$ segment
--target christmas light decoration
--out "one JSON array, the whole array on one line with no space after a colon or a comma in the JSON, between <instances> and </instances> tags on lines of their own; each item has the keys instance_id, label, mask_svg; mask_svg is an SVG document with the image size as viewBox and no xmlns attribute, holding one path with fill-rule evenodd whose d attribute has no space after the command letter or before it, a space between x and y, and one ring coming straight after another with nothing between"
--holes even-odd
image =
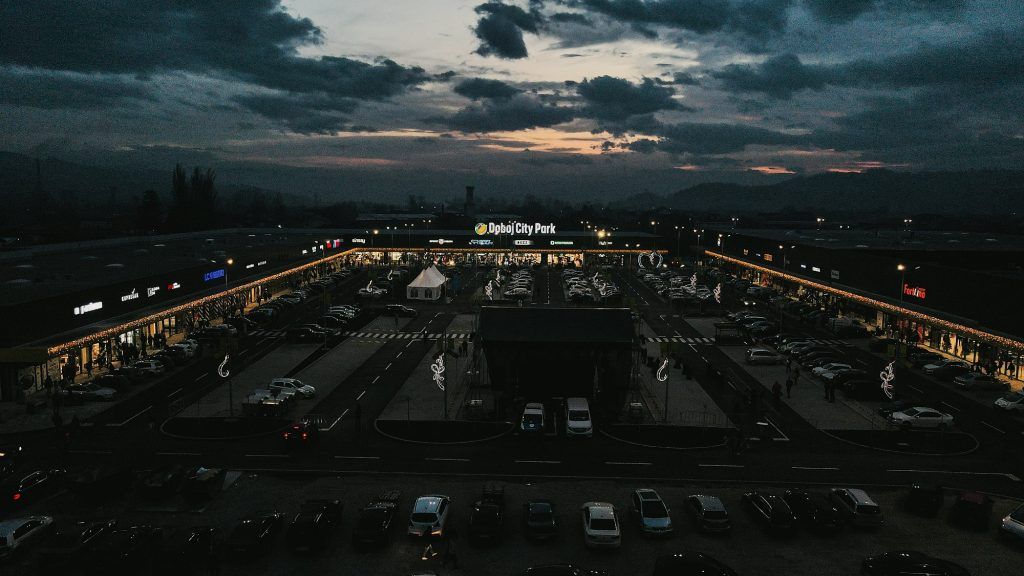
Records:
<instances>
[{"instance_id":1,"label":"christmas light decoration","mask_svg":"<svg viewBox=\"0 0 1024 576\"><path fill-rule=\"evenodd\" d=\"M430 365L430 369L433 374L432 378L433 380L440 390L445 391L445 380L444 373L445 369L444 362L444 355L442 352L437 358L435 362Z\"/></svg>"},{"instance_id":2,"label":"christmas light decoration","mask_svg":"<svg viewBox=\"0 0 1024 576\"><path fill-rule=\"evenodd\" d=\"M217 370L218 375L223 378L226 378L230 375L230 371L226 368L229 361L230 355L226 354L223 360L218 367Z\"/></svg>"},{"instance_id":3,"label":"christmas light decoration","mask_svg":"<svg viewBox=\"0 0 1024 576\"><path fill-rule=\"evenodd\" d=\"M669 363L669 359L664 359L657 371L656 377L659 382L664 382L668 379L668 375L666 372Z\"/></svg>"},{"instance_id":4,"label":"christmas light decoration","mask_svg":"<svg viewBox=\"0 0 1024 576\"><path fill-rule=\"evenodd\" d=\"M895 379L895 376L893 368L895 360L888 364L884 370L880 372L881 383L881 388L886 396L890 399L893 399L894 395L893 391L894 387L891 382Z\"/></svg>"}]
</instances>

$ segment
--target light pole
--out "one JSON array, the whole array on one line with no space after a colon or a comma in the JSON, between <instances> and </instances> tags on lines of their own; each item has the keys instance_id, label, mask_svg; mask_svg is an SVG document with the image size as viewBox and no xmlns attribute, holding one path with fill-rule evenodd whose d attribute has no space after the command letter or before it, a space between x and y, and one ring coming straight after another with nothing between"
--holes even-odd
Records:
<instances>
[{"instance_id":1,"label":"light pole","mask_svg":"<svg viewBox=\"0 0 1024 576\"><path fill-rule=\"evenodd\" d=\"M819 230L820 232L822 223L826 220L822 217L818 217L816 218L817 230Z\"/></svg>"},{"instance_id":2,"label":"light pole","mask_svg":"<svg viewBox=\"0 0 1024 576\"><path fill-rule=\"evenodd\" d=\"M681 231L681 227L676 224L675 229L677 233L677 257L681 264L681 236L680 238Z\"/></svg>"},{"instance_id":3,"label":"light pole","mask_svg":"<svg viewBox=\"0 0 1024 576\"><path fill-rule=\"evenodd\" d=\"M224 276L225 280L224 284L226 288L228 284L228 267L232 265L234 263L233 259L229 257L226 261L225 271Z\"/></svg>"},{"instance_id":4,"label":"light pole","mask_svg":"<svg viewBox=\"0 0 1024 576\"><path fill-rule=\"evenodd\" d=\"M902 334L900 323L904 301L904 287L906 266L900 262L897 267L897 269L900 273L899 298L900 309L896 319L896 336L894 350L896 359L899 358L899 351L900 341Z\"/></svg>"}]
</instances>

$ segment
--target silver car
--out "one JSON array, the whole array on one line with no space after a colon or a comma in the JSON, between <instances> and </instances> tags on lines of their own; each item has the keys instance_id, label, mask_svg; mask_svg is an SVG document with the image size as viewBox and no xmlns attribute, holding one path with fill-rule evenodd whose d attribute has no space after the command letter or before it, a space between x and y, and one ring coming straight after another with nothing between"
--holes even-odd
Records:
<instances>
[{"instance_id":1,"label":"silver car","mask_svg":"<svg viewBox=\"0 0 1024 576\"><path fill-rule=\"evenodd\" d=\"M1002 519L1000 527L1000 534L1006 537L1021 541L1024 541L1024 504L1022 504Z\"/></svg>"},{"instance_id":2,"label":"silver car","mask_svg":"<svg viewBox=\"0 0 1024 576\"><path fill-rule=\"evenodd\" d=\"M669 535L674 531L669 509L656 491L652 489L639 489L632 492L631 500L631 509L634 516L637 520L640 528L644 533L651 535Z\"/></svg>"}]
</instances>

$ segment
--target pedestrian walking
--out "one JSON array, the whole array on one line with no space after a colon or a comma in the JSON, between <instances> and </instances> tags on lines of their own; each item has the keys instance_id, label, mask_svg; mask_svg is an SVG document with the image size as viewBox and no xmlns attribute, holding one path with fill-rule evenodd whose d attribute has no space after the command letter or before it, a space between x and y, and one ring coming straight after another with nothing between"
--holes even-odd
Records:
<instances>
[{"instance_id":1,"label":"pedestrian walking","mask_svg":"<svg viewBox=\"0 0 1024 576\"><path fill-rule=\"evenodd\" d=\"M828 395L828 399L830 403L835 403L835 387L834 382L830 381L826 383L826 388Z\"/></svg>"},{"instance_id":2,"label":"pedestrian walking","mask_svg":"<svg viewBox=\"0 0 1024 576\"><path fill-rule=\"evenodd\" d=\"M88 377L91 378L92 376L92 369L93 365L91 360L87 360L85 363L85 366Z\"/></svg>"},{"instance_id":3,"label":"pedestrian walking","mask_svg":"<svg viewBox=\"0 0 1024 576\"><path fill-rule=\"evenodd\" d=\"M775 403L778 404L781 399L781 394L782 388L779 382L776 380L773 385L771 390Z\"/></svg>"},{"instance_id":4,"label":"pedestrian walking","mask_svg":"<svg viewBox=\"0 0 1024 576\"><path fill-rule=\"evenodd\" d=\"M787 374L791 372L792 368L792 358L787 357L786 362L786 366Z\"/></svg>"},{"instance_id":5,"label":"pedestrian walking","mask_svg":"<svg viewBox=\"0 0 1024 576\"><path fill-rule=\"evenodd\" d=\"M791 377L787 377L786 384L786 396L787 398L791 398L791 390L793 386L793 378Z\"/></svg>"}]
</instances>

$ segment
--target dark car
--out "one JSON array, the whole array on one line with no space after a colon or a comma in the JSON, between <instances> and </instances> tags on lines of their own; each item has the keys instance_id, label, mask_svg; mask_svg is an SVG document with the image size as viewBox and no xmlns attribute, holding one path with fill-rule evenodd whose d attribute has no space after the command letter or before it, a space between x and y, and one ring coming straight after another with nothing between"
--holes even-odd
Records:
<instances>
[{"instance_id":1,"label":"dark car","mask_svg":"<svg viewBox=\"0 0 1024 576\"><path fill-rule=\"evenodd\" d=\"M474 502L469 519L468 534L470 542L478 544L496 542L501 540L504 522L504 490L500 487L485 487L479 500Z\"/></svg>"},{"instance_id":2,"label":"dark car","mask_svg":"<svg viewBox=\"0 0 1024 576\"><path fill-rule=\"evenodd\" d=\"M153 354L153 356L169 356L172 361L177 365L187 364L190 359L189 355L183 348L171 346Z\"/></svg>"},{"instance_id":3,"label":"dark car","mask_svg":"<svg viewBox=\"0 0 1024 576\"><path fill-rule=\"evenodd\" d=\"M175 576L194 573L207 566L211 557L217 554L216 529L208 526L196 526L177 530L164 535L161 548L157 573Z\"/></svg>"},{"instance_id":4,"label":"dark car","mask_svg":"<svg viewBox=\"0 0 1024 576\"><path fill-rule=\"evenodd\" d=\"M521 576L604 576L604 572L579 568L571 564L553 564L551 565L546 565L530 567L521 573Z\"/></svg>"},{"instance_id":5,"label":"dark car","mask_svg":"<svg viewBox=\"0 0 1024 576\"><path fill-rule=\"evenodd\" d=\"M932 376L942 381L953 381L956 377L971 371L971 368L965 365L957 364L948 364L931 371Z\"/></svg>"},{"instance_id":6,"label":"dark car","mask_svg":"<svg viewBox=\"0 0 1024 576\"><path fill-rule=\"evenodd\" d=\"M925 351L920 351L916 352L913 352L907 357L914 368L920 369L926 365L936 363L945 359L945 357L938 353Z\"/></svg>"},{"instance_id":7,"label":"dark car","mask_svg":"<svg viewBox=\"0 0 1024 576\"><path fill-rule=\"evenodd\" d=\"M782 535L790 535L796 532L797 525L796 520L790 508L782 498L776 495L763 492L754 491L743 494L743 503L756 522L765 530Z\"/></svg>"},{"instance_id":8,"label":"dark car","mask_svg":"<svg viewBox=\"0 0 1024 576\"><path fill-rule=\"evenodd\" d=\"M113 529L107 536L88 546L88 572L96 574L136 574L148 572L158 552L162 536L162 530L149 525L139 525L126 528Z\"/></svg>"},{"instance_id":9,"label":"dark car","mask_svg":"<svg viewBox=\"0 0 1024 576\"><path fill-rule=\"evenodd\" d=\"M851 398L866 400L888 401L890 399L885 394L878 380L873 380L862 378L857 378L844 381L839 387L845 395Z\"/></svg>"},{"instance_id":10,"label":"dark car","mask_svg":"<svg viewBox=\"0 0 1024 576\"><path fill-rule=\"evenodd\" d=\"M957 495L949 514L949 520L955 526L965 529L979 531L985 531L989 527L993 506L993 500L988 496L978 492L962 492Z\"/></svg>"},{"instance_id":11,"label":"dark car","mask_svg":"<svg viewBox=\"0 0 1024 576\"><path fill-rule=\"evenodd\" d=\"M353 545L358 548L374 546L384 546L388 541L392 522L396 513L400 495L397 491L384 493L359 511L353 531L352 536Z\"/></svg>"},{"instance_id":12,"label":"dark car","mask_svg":"<svg viewBox=\"0 0 1024 576\"><path fill-rule=\"evenodd\" d=\"M256 324L247 318L236 316L228 319L227 323L237 329L240 335L244 335L256 328Z\"/></svg>"},{"instance_id":13,"label":"dark car","mask_svg":"<svg viewBox=\"0 0 1024 576\"><path fill-rule=\"evenodd\" d=\"M24 475L14 475L7 482L3 494L4 502L8 508L18 508L29 505L53 494L64 485L65 471L61 469L49 469L45 470L37 470Z\"/></svg>"},{"instance_id":14,"label":"dark car","mask_svg":"<svg viewBox=\"0 0 1024 576\"><path fill-rule=\"evenodd\" d=\"M868 379L868 373L864 370L855 368L853 369L845 370L835 375L832 379L832 383L841 388L845 382L852 380L861 380Z\"/></svg>"},{"instance_id":15,"label":"dark car","mask_svg":"<svg viewBox=\"0 0 1024 576\"><path fill-rule=\"evenodd\" d=\"M180 465L169 464L151 470L143 474L139 484L139 494L146 498L153 499L166 498L176 493L186 473L186 469Z\"/></svg>"},{"instance_id":16,"label":"dark car","mask_svg":"<svg viewBox=\"0 0 1024 576\"><path fill-rule=\"evenodd\" d=\"M843 526L843 518L838 510L828 499L824 494L799 490L787 490L783 498L792 511L798 522L808 532L820 534L832 534L840 531Z\"/></svg>"},{"instance_id":17,"label":"dark car","mask_svg":"<svg viewBox=\"0 0 1024 576\"><path fill-rule=\"evenodd\" d=\"M180 490L182 495L186 500L195 501L207 500L222 490L227 469L219 468L209 468L202 466L196 466L189 469L185 475Z\"/></svg>"},{"instance_id":18,"label":"dark car","mask_svg":"<svg viewBox=\"0 0 1024 576\"><path fill-rule=\"evenodd\" d=\"M937 558L915 551L893 551L867 558L862 563L862 573L866 576L970 576L970 572L962 566L949 561Z\"/></svg>"},{"instance_id":19,"label":"dark car","mask_svg":"<svg viewBox=\"0 0 1024 576\"><path fill-rule=\"evenodd\" d=\"M523 505L524 535L529 539L542 540L556 537L557 532L557 518L553 503L545 500L531 500Z\"/></svg>"},{"instance_id":20,"label":"dark car","mask_svg":"<svg viewBox=\"0 0 1024 576\"><path fill-rule=\"evenodd\" d=\"M91 381L91 383L104 388L111 388L120 392L125 392L131 385L131 381L127 376L122 374L110 373L98 376Z\"/></svg>"},{"instance_id":21,"label":"dark car","mask_svg":"<svg viewBox=\"0 0 1024 576\"><path fill-rule=\"evenodd\" d=\"M314 553L322 551L327 546L329 533L340 523L343 507L339 500L314 499L305 502L291 522L288 527L286 538L289 550L295 553Z\"/></svg>"},{"instance_id":22,"label":"dark car","mask_svg":"<svg viewBox=\"0 0 1024 576\"><path fill-rule=\"evenodd\" d=\"M418 313L417 310L407 306L398 304L391 304L384 307L383 315L388 316L408 317L412 318L416 317Z\"/></svg>"},{"instance_id":23,"label":"dark car","mask_svg":"<svg viewBox=\"0 0 1024 576\"><path fill-rule=\"evenodd\" d=\"M294 423L290 426L281 434L284 441L290 444L299 445L311 444L319 441L319 426L312 420L308 419L304 419Z\"/></svg>"},{"instance_id":24,"label":"dark car","mask_svg":"<svg viewBox=\"0 0 1024 576\"><path fill-rule=\"evenodd\" d=\"M915 515L927 517L935 517L938 513L942 506L944 501L944 491L941 486L932 484L913 484L906 495L903 503L905 511Z\"/></svg>"},{"instance_id":25,"label":"dark car","mask_svg":"<svg viewBox=\"0 0 1024 576\"><path fill-rule=\"evenodd\" d=\"M824 352L835 352L829 347L824 345L812 344L810 346L789 351L789 356L798 361L812 354Z\"/></svg>"},{"instance_id":26,"label":"dark car","mask_svg":"<svg viewBox=\"0 0 1024 576\"><path fill-rule=\"evenodd\" d=\"M180 362L175 359L168 351L161 351L149 355L143 358L143 360L150 360L158 362L163 367L165 371L172 371Z\"/></svg>"},{"instance_id":27,"label":"dark car","mask_svg":"<svg viewBox=\"0 0 1024 576\"><path fill-rule=\"evenodd\" d=\"M0 481L13 474L21 460L24 452L23 446L19 444L12 444L8 445L0 446Z\"/></svg>"},{"instance_id":28,"label":"dark car","mask_svg":"<svg viewBox=\"0 0 1024 576\"><path fill-rule=\"evenodd\" d=\"M706 495L691 495L686 498L684 509L697 529L702 532L716 534L729 532L732 527L731 520L725 506L718 497Z\"/></svg>"},{"instance_id":29,"label":"dark car","mask_svg":"<svg viewBox=\"0 0 1024 576\"><path fill-rule=\"evenodd\" d=\"M67 485L74 494L89 501L94 501L121 496L130 488L133 480L132 470L129 465L122 463L120 464L97 464L70 471L67 476Z\"/></svg>"},{"instance_id":30,"label":"dark car","mask_svg":"<svg viewBox=\"0 0 1024 576\"><path fill-rule=\"evenodd\" d=\"M326 327L337 329L343 328L348 324L347 320L339 316L329 315L324 315L317 319L317 323Z\"/></svg>"},{"instance_id":31,"label":"dark car","mask_svg":"<svg viewBox=\"0 0 1024 576\"><path fill-rule=\"evenodd\" d=\"M144 372L131 366L122 366L111 371L110 374L114 375L127 377L132 384L137 384L146 381L148 377Z\"/></svg>"},{"instance_id":32,"label":"dark car","mask_svg":"<svg viewBox=\"0 0 1024 576\"><path fill-rule=\"evenodd\" d=\"M283 527L283 514L276 512L259 515L250 516L240 521L231 532L225 545L226 551L230 554L243 559L250 559L261 555L266 552Z\"/></svg>"},{"instance_id":33,"label":"dark car","mask_svg":"<svg viewBox=\"0 0 1024 576\"><path fill-rule=\"evenodd\" d=\"M736 572L731 568L710 556L699 552L682 552L675 554L661 556L657 558L652 576L736 576Z\"/></svg>"},{"instance_id":34,"label":"dark car","mask_svg":"<svg viewBox=\"0 0 1024 576\"><path fill-rule=\"evenodd\" d=\"M109 535L116 529L117 524L115 520L106 520L91 522L80 522L64 525L58 525L53 534L44 542L39 551L39 563L40 571L46 574L67 574L69 570L73 570L85 564L87 551Z\"/></svg>"}]
</instances>

